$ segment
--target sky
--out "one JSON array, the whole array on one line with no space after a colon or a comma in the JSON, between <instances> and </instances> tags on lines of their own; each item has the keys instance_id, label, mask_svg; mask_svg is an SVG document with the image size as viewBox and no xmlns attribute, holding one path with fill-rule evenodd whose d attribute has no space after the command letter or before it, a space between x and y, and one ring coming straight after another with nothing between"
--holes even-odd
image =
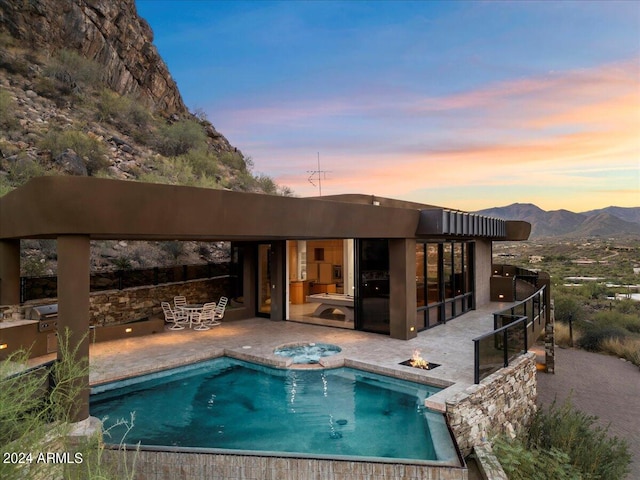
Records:
<instances>
[{"instance_id":1,"label":"sky","mask_svg":"<svg viewBox=\"0 0 640 480\"><path fill-rule=\"evenodd\" d=\"M154 30L154 41L191 112L204 112L218 131L254 162L254 172L267 175L299 196L364 193L471 211L516 203L534 203L546 210L566 209L578 212L610 206L640 207L640 1L338 1L238 1L136 0L138 12ZM317 170L323 171L319 190Z\"/></svg>"}]
</instances>

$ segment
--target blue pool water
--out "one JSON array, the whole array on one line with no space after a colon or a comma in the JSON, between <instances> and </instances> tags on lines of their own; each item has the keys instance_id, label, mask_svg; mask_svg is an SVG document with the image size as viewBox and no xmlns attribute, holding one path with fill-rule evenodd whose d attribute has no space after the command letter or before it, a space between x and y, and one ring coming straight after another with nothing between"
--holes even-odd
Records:
<instances>
[{"instance_id":1,"label":"blue pool water","mask_svg":"<svg viewBox=\"0 0 640 480\"><path fill-rule=\"evenodd\" d=\"M322 343L308 343L308 344L284 346L276 349L274 354L284 357L288 357L292 358L292 363L297 364L314 364L319 363L320 358L334 355L341 352L341 348L335 345Z\"/></svg>"},{"instance_id":2,"label":"blue pool water","mask_svg":"<svg viewBox=\"0 0 640 480\"><path fill-rule=\"evenodd\" d=\"M442 416L423 407L425 397L437 392L438 388L404 381L348 368L324 370L280 370L224 357L218 359L97 387L92 390L90 409L92 415L105 420L106 430L120 418L129 419L131 412L135 412L134 428L123 438L125 427L113 427L105 440L111 443L190 447L310 454L332 457L347 456L429 460L451 460L455 458L455 451Z\"/></svg>"}]
</instances>

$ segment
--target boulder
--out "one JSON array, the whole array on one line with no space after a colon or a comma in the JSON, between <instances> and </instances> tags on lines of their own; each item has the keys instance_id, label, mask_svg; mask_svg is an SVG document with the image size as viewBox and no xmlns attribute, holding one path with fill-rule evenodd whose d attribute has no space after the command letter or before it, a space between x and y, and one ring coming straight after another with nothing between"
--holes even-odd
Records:
<instances>
[{"instance_id":1,"label":"boulder","mask_svg":"<svg viewBox=\"0 0 640 480\"><path fill-rule=\"evenodd\" d=\"M78 176L87 176L88 173L86 165L84 161L73 149L67 148L54 159L55 164L62 168L65 173Z\"/></svg>"}]
</instances>

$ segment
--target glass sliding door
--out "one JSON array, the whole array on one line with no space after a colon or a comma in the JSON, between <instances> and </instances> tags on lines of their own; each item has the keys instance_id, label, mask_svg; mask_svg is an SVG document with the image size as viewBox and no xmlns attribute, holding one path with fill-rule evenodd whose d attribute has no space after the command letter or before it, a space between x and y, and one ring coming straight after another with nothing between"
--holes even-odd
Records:
<instances>
[{"instance_id":1,"label":"glass sliding door","mask_svg":"<svg viewBox=\"0 0 640 480\"><path fill-rule=\"evenodd\" d=\"M357 289L357 301L358 305L356 321L356 329L385 334L390 334L390 309L389 296L390 292L389 275L389 253L388 240L378 239L358 239L357 243L357 272L358 276Z\"/></svg>"},{"instance_id":2,"label":"glass sliding door","mask_svg":"<svg viewBox=\"0 0 640 480\"><path fill-rule=\"evenodd\" d=\"M271 271L270 267L271 257L271 244L258 244L258 264L257 278L258 282L257 291L257 315L262 316L269 317L271 312Z\"/></svg>"}]
</instances>

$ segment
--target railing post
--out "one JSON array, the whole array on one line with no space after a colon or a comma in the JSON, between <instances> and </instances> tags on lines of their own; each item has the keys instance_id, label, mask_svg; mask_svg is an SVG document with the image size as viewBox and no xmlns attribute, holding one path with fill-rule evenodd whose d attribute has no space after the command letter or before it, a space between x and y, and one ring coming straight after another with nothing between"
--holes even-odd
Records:
<instances>
[{"instance_id":1,"label":"railing post","mask_svg":"<svg viewBox=\"0 0 640 480\"><path fill-rule=\"evenodd\" d=\"M523 320L524 340L524 353L528 352L528 334L527 329L528 317L525 317Z\"/></svg>"},{"instance_id":2,"label":"railing post","mask_svg":"<svg viewBox=\"0 0 640 480\"><path fill-rule=\"evenodd\" d=\"M509 365L508 358L508 328L505 328L502 333L503 333L503 361L504 365L502 366L506 367Z\"/></svg>"},{"instance_id":3,"label":"railing post","mask_svg":"<svg viewBox=\"0 0 640 480\"><path fill-rule=\"evenodd\" d=\"M480 363L479 340L474 340L474 383L477 384L480 382Z\"/></svg>"},{"instance_id":4,"label":"railing post","mask_svg":"<svg viewBox=\"0 0 640 480\"><path fill-rule=\"evenodd\" d=\"M20 277L20 285L19 289L20 291L19 295L20 299L20 303L23 304L26 300L26 277Z\"/></svg>"}]
</instances>

